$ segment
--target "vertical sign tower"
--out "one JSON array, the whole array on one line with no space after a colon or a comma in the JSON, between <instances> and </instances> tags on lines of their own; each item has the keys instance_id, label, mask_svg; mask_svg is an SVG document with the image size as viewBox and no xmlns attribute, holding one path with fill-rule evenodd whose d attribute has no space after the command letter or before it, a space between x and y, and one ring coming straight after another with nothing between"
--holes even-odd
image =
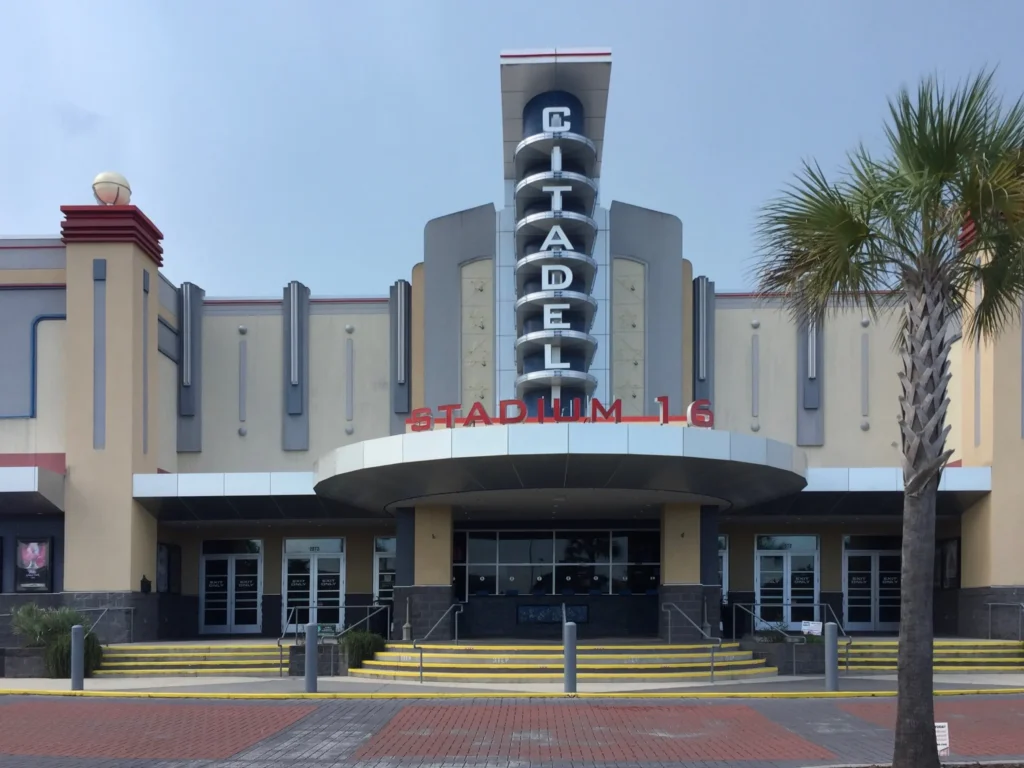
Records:
<instances>
[{"instance_id":1,"label":"vertical sign tower","mask_svg":"<svg viewBox=\"0 0 1024 768\"><path fill-rule=\"evenodd\" d=\"M506 209L499 214L498 307L499 360L498 389L500 399L516 397L526 402L529 414L571 418L586 413L591 395L606 396L607 362L595 366L601 347L607 348L607 313L599 311L607 299L607 262L606 213L598 205L601 144L610 68L610 54L603 51L550 51L502 54L502 90L505 131Z\"/></svg>"}]
</instances>

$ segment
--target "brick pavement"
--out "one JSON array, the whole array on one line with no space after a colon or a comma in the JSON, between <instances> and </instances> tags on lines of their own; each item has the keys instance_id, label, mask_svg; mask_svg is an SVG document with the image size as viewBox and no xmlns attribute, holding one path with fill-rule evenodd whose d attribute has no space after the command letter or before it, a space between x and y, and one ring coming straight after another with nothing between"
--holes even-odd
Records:
<instances>
[{"instance_id":1,"label":"brick pavement","mask_svg":"<svg viewBox=\"0 0 1024 768\"><path fill-rule=\"evenodd\" d=\"M724 768L778 767L883 762L891 757L894 700L731 700L678 701L496 700L414 701L378 700L243 702L17 698L0 698L0 766L18 768L408 768L580 768L595 766L649 768L673 765ZM957 756L990 759L1024 756L1024 697L981 697L938 699L937 714L948 721Z\"/></svg>"}]
</instances>

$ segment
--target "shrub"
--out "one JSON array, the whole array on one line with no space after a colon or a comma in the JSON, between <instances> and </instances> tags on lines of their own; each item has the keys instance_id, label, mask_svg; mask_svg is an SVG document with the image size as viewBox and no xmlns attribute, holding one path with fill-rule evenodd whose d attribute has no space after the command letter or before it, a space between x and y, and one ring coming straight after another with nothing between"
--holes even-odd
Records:
<instances>
[{"instance_id":1,"label":"shrub","mask_svg":"<svg viewBox=\"0 0 1024 768\"><path fill-rule=\"evenodd\" d=\"M347 654L349 668L357 668L362 666L363 662L373 658L375 654L384 650L386 646L386 642L384 638L375 633L363 631L352 631L342 636L342 642Z\"/></svg>"},{"instance_id":2,"label":"shrub","mask_svg":"<svg viewBox=\"0 0 1024 768\"><path fill-rule=\"evenodd\" d=\"M44 649L44 662L49 676L55 678L71 678L71 630L74 625L88 626L82 614L67 607L44 609L34 604L26 604L15 611L12 617L13 632L20 637L25 647ZM90 676L102 661L102 647L96 634L86 631L84 669L86 676Z\"/></svg>"}]
</instances>

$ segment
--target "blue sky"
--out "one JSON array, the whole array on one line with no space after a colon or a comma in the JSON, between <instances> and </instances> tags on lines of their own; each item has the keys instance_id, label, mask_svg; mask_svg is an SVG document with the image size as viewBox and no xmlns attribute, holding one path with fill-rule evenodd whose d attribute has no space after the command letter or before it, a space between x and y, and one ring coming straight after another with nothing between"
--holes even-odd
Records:
<instances>
[{"instance_id":1,"label":"blue sky","mask_svg":"<svg viewBox=\"0 0 1024 768\"><path fill-rule=\"evenodd\" d=\"M429 218L503 198L498 53L505 48L609 46L613 61L601 196L673 213L684 221L684 255L721 290L748 287L756 209L790 179L803 158L815 158L831 171L859 141L878 146L888 95L930 73L956 80L984 66L998 65L998 85L1014 100L1024 91L1024 3L935 0L828 0L698 3L687 0L582 0L495 2L480 0L245 0L153 0L128 4L52 0L1 4L0 235L57 233L60 204L91 203L90 180L100 170L117 170L129 177L137 203L165 233L165 271L173 281L192 280L213 295L273 296L291 279L302 280L318 295L381 295L422 257L422 228Z\"/></svg>"}]
</instances>

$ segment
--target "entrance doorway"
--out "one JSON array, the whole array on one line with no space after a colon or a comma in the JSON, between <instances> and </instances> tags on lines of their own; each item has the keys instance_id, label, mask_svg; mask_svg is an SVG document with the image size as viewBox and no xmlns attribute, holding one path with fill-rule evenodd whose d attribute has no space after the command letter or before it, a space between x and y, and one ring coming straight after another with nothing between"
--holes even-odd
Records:
<instances>
[{"instance_id":1,"label":"entrance doorway","mask_svg":"<svg viewBox=\"0 0 1024 768\"><path fill-rule=\"evenodd\" d=\"M221 540L203 542L201 559L200 634L258 634L262 627L262 563L261 542L256 540Z\"/></svg>"},{"instance_id":2,"label":"entrance doorway","mask_svg":"<svg viewBox=\"0 0 1024 768\"><path fill-rule=\"evenodd\" d=\"M334 539L286 539L284 543L284 565L282 569L283 585L282 622L286 632L296 632L310 622L324 627L344 628L345 560L344 539Z\"/></svg>"},{"instance_id":3,"label":"entrance doorway","mask_svg":"<svg viewBox=\"0 0 1024 768\"><path fill-rule=\"evenodd\" d=\"M901 586L901 553L897 551L870 551L846 550L844 561L845 605L845 629L855 631L898 631L900 618Z\"/></svg>"},{"instance_id":4,"label":"entrance doorway","mask_svg":"<svg viewBox=\"0 0 1024 768\"><path fill-rule=\"evenodd\" d=\"M758 629L765 630L774 626L787 630L799 630L803 621L821 621L818 603L819 579L818 536L756 536L755 581L757 600Z\"/></svg>"}]
</instances>

